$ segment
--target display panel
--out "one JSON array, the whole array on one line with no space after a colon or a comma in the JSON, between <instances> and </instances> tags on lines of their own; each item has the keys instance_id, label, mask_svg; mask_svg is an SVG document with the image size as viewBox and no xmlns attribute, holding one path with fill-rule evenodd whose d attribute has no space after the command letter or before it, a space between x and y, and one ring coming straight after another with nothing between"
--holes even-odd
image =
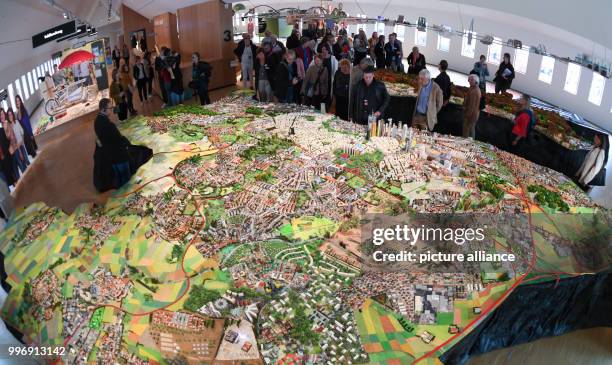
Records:
<instances>
[{"instance_id":1,"label":"display panel","mask_svg":"<svg viewBox=\"0 0 612 365\"><path fill-rule=\"evenodd\" d=\"M418 47L419 46L425 47L427 44L427 32L425 31L419 31L416 27L415 29L415 43Z\"/></svg>"},{"instance_id":2,"label":"display panel","mask_svg":"<svg viewBox=\"0 0 612 365\"><path fill-rule=\"evenodd\" d=\"M475 48L477 40L475 38L477 34L476 32L471 32L472 36L471 39L471 43L470 40L469 31L465 30L464 29L464 34L462 38L462 42L461 55L470 58L474 58L475 54Z\"/></svg>"},{"instance_id":3,"label":"display panel","mask_svg":"<svg viewBox=\"0 0 612 365\"><path fill-rule=\"evenodd\" d=\"M572 62L568 63L567 72L564 88L564 90L571 94L576 95L578 91L582 67L579 65Z\"/></svg>"},{"instance_id":4,"label":"display panel","mask_svg":"<svg viewBox=\"0 0 612 365\"><path fill-rule=\"evenodd\" d=\"M597 72L593 72L593 76L589 93L588 101L598 106L602 104L601 103L603 96L606 80L607 79Z\"/></svg>"},{"instance_id":5,"label":"display panel","mask_svg":"<svg viewBox=\"0 0 612 365\"><path fill-rule=\"evenodd\" d=\"M501 64L502 52L501 38L494 37L494 40L492 44L488 46L487 57L487 62L491 64L497 65Z\"/></svg>"},{"instance_id":6,"label":"display panel","mask_svg":"<svg viewBox=\"0 0 612 365\"><path fill-rule=\"evenodd\" d=\"M522 74L526 74L527 70L529 55L529 51L530 47L526 46L522 46L524 47L515 49L515 56L513 61L513 65L516 72Z\"/></svg>"},{"instance_id":7,"label":"display panel","mask_svg":"<svg viewBox=\"0 0 612 365\"><path fill-rule=\"evenodd\" d=\"M550 84L552 83L554 69L555 59L549 56L542 56L541 64L538 76L538 79L543 82Z\"/></svg>"}]
</instances>

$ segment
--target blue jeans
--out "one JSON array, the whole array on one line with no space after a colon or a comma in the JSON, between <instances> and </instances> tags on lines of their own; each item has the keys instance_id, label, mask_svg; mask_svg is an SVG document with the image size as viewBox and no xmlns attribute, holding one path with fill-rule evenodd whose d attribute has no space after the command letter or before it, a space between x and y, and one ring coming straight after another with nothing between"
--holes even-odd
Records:
<instances>
[{"instance_id":1,"label":"blue jeans","mask_svg":"<svg viewBox=\"0 0 612 365\"><path fill-rule=\"evenodd\" d=\"M170 96L171 101L171 105L173 105L173 106L181 104L183 101L183 96L182 94L178 94L174 92L171 92Z\"/></svg>"},{"instance_id":2,"label":"blue jeans","mask_svg":"<svg viewBox=\"0 0 612 365\"><path fill-rule=\"evenodd\" d=\"M20 151L23 162L27 168L30 164L26 147L24 146L26 145L21 145L19 151Z\"/></svg>"},{"instance_id":3,"label":"blue jeans","mask_svg":"<svg viewBox=\"0 0 612 365\"><path fill-rule=\"evenodd\" d=\"M168 103L169 105L173 105L170 97L171 93L171 83L169 82L164 82L163 85L164 88L168 97Z\"/></svg>"},{"instance_id":4,"label":"blue jeans","mask_svg":"<svg viewBox=\"0 0 612 365\"><path fill-rule=\"evenodd\" d=\"M25 163L21 158L21 150L16 150L12 157L13 161L13 168L14 174L17 179L24 173L27 167ZM21 174L20 173L21 170Z\"/></svg>"},{"instance_id":5,"label":"blue jeans","mask_svg":"<svg viewBox=\"0 0 612 365\"><path fill-rule=\"evenodd\" d=\"M131 173L129 165L129 162L123 162L117 163L112 165L113 170L115 179L117 184L117 188L119 188L127 183L131 177Z\"/></svg>"}]
</instances>

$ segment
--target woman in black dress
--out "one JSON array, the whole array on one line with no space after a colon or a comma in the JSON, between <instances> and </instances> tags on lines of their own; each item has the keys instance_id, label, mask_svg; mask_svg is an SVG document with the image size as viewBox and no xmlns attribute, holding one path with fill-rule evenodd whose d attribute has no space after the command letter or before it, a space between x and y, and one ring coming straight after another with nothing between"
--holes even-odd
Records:
<instances>
[{"instance_id":1,"label":"woman in black dress","mask_svg":"<svg viewBox=\"0 0 612 365\"><path fill-rule=\"evenodd\" d=\"M344 120L348 120L349 98L350 75L351 65L350 61L347 59L342 59L339 63L339 68L336 72L334 78L332 91L333 93L333 98L335 102L335 115Z\"/></svg>"},{"instance_id":2,"label":"woman in black dress","mask_svg":"<svg viewBox=\"0 0 612 365\"><path fill-rule=\"evenodd\" d=\"M495 93L505 93L507 89L510 89L512 82L515 77L515 72L513 66L510 61L510 54L505 52L503 60L498 69L495 77L493 81L495 82Z\"/></svg>"}]
</instances>

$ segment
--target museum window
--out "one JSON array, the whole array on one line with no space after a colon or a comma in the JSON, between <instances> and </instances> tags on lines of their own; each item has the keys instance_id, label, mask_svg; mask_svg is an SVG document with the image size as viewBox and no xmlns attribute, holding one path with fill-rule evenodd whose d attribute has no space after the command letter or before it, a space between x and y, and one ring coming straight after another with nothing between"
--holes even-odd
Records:
<instances>
[{"instance_id":1,"label":"museum window","mask_svg":"<svg viewBox=\"0 0 612 365\"><path fill-rule=\"evenodd\" d=\"M565 83L564 86L564 90L569 93L575 95L577 95L581 72L582 67L575 63L570 62L568 65Z\"/></svg>"},{"instance_id":2,"label":"museum window","mask_svg":"<svg viewBox=\"0 0 612 365\"><path fill-rule=\"evenodd\" d=\"M38 90L39 88L38 76L37 75L36 68L34 68L31 72L35 89Z\"/></svg>"},{"instance_id":3,"label":"museum window","mask_svg":"<svg viewBox=\"0 0 612 365\"><path fill-rule=\"evenodd\" d=\"M529 55L529 46L524 46L521 48L516 48L515 51L513 66L514 65L515 72L522 74L526 74L527 70Z\"/></svg>"},{"instance_id":4,"label":"museum window","mask_svg":"<svg viewBox=\"0 0 612 365\"><path fill-rule=\"evenodd\" d=\"M8 95L11 105L11 106L15 111L15 95L14 90L12 84L7 85Z\"/></svg>"},{"instance_id":5,"label":"museum window","mask_svg":"<svg viewBox=\"0 0 612 365\"><path fill-rule=\"evenodd\" d=\"M415 44L418 46L426 47L427 43L427 32L425 31L419 31L418 28L415 28Z\"/></svg>"},{"instance_id":6,"label":"museum window","mask_svg":"<svg viewBox=\"0 0 612 365\"><path fill-rule=\"evenodd\" d=\"M31 71L27 73L27 79L30 93L33 95L34 93L34 85L32 79L32 73Z\"/></svg>"},{"instance_id":7,"label":"museum window","mask_svg":"<svg viewBox=\"0 0 612 365\"><path fill-rule=\"evenodd\" d=\"M381 35L385 35L385 23L383 22L377 22L375 28L375 29L379 36Z\"/></svg>"},{"instance_id":8,"label":"museum window","mask_svg":"<svg viewBox=\"0 0 612 365\"><path fill-rule=\"evenodd\" d=\"M25 100L29 99L29 95L30 95L28 88L26 79L26 75L25 74L21 76L21 82L24 95L21 96L24 97Z\"/></svg>"},{"instance_id":9,"label":"museum window","mask_svg":"<svg viewBox=\"0 0 612 365\"><path fill-rule=\"evenodd\" d=\"M18 84L19 80L15 80L15 89L13 89L13 85L9 84L8 88L9 92L9 99L11 99L11 106L15 111L15 95L21 94L21 89Z\"/></svg>"},{"instance_id":10,"label":"museum window","mask_svg":"<svg viewBox=\"0 0 612 365\"><path fill-rule=\"evenodd\" d=\"M539 80L548 84L552 83L553 74L554 70L555 60L553 57L547 56L542 56L542 59L538 77L538 81Z\"/></svg>"},{"instance_id":11,"label":"museum window","mask_svg":"<svg viewBox=\"0 0 612 365\"><path fill-rule=\"evenodd\" d=\"M462 39L461 55L465 57L472 58L474 58L475 54L476 38L477 33L475 32L470 33L472 34L471 42L469 42L469 35L470 31L464 30L464 33Z\"/></svg>"},{"instance_id":12,"label":"museum window","mask_svg":"<svg viewBox=\"0 0 612 365\"><path fill-rule=\"evenodd\" d=\"M592 80L588 98L588 101L600 107L605 87L605 77L597 72L593 72L593 78Z\"/></svg>"},{"instance_id":13,"label":"museum window","mask_svg":"<svg viewBox=\"0 0 612 365\"><path fill-rule=\"evenodd\" d=\"M450 46L450 38L445 37L441 35L438 35L437 49L440 51L445 52L449 52Z\"/></svg>"},{"instance_id":14,"label":"museum window","mask_svg":"<svg viewBox=\"0 0 612 365\"><path fill-rule=\"evenodd\" d=\"M405 38L405 31L406 27L404 25L400 24L396 24L394 27L394 33L398 34L397 35L397 39L401 42L403 43Z\"/></svg>"},{"instance_id":15,"label":"museum window","mask_svg":"<svg viewBox=\"0 0 612 365\"><path fill-rule=\"evenodd\" d=\"M494 65L498 65L501 63L502 51L501 39L497 37L494 37L493 42L493 43L488 46L487 57L487 62Z\"/></svg>"}]
</instances>

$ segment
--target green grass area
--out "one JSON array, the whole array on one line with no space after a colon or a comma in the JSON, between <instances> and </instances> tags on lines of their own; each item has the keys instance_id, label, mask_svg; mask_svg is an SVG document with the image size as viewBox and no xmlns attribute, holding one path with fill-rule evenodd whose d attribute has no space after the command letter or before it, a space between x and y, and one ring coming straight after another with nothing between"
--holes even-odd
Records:
<instances>
[{"instance_id":1,"label":"green grass area","mask_svg":"<svg viewBox=\"0 0 612 365\"><path fill-rule=\"evenodd\" d=\"M263 110L261 108L253 106L249 106L251 107L247 107L245 110L246 113L254 115L259 116L263 114Z\"/></svg>"},{"instance_id":2,"label":"green grass area","mask_svg":"<svg viewBox=\"0 0 612 365\"><path fill-rule=\"evenodd\" d=\"M174 106L163 109L154 113L154 116L160 116L169 117L176 116L182 114L187 114L206 115L211 116L218 115L218 113L204 107L196 105L185 105L181 104L181 105Z\"/></svg>"},{"instance_id":3,"label":"green grass area","mask_svg":"<svg viewBox=\"0 0 612 365\"><path fill-rule=\"evenodd\" d=\"M493 174L485 173L477 177L476 181L478 187L481 191L485 191L490 193L498 201L502 199L505 193L502 189L497 186L505 183L505 180Z\"/></svg>"},{"instance_id":4,"label":"green grass area","mask_svg":"<svg viewBox=\"0 0 612 365\"><path fill-rule=\"evenodd\" d=\"M204 285L193 285L184 304L184 308L191 311L195 312L199 309L204 305L209 302L219 299L221 296L218 291L214 290L207 289Z\"/></svg>"},{"instance_id":5,"label":"green grass area","mask_svg":"<svg viewBox=\"0 0 612 365\"><path fill-rule=\"evenodd\" d=\"M569 206L561 197L559 193L551 191L540 185L529 185L527 190L531 193L535 193L534 198L536 202L549 208L565 212L569 212Z\"/></svg>"},{"instance_id":6,"label":"green grass area","mask_svg":"<svg viewBox=\"0 0 612 365\"><path fill-rule=\"evenodd\" d=\"M256 145L250 147L241 153L240 156L244 158L249 160L253 160L260 156L269 156L274 155L280 150L286 149L293 146L293 142L289 140L281 138L275 135L261 139L260 139Z\"/></svg>"},{"instance_id":7,"label":"green grass area","mask_svg":"<svg viewBox=\"0 0 612 365\"><path fill-rule=\"evenodd\" d=\"M178 141L183 142L193 142L202 140L205 136L205 129L202 127L197 125L186 123L182 123L180 124L176 124L171 126L169 131L171 136Z\"/></svg>"},{"instance_id":8,"label":"green grass area","mask_svg":"<svg viewBox=\"0 0 612 365\"><path fill-rule=\"evenodd\" d=\"M227 254L230 255L223 259L223 267L229 267L233 266L237 264L241 261L243 257L249 255L252 251L252 245L246 244L242 244L234 249L231 253Z\"/></svg>"},{"instance_id":9,"label":"green grass area","mask_svg":"<svg viewBox=\"0 0 612 365\"><path fill-rule=\"evenodd\" d=\"M313 238L327 238L337 231L339 224L328 218L324 217L304 217L292 219L291 223L286 224L280 227L279 230L280 234L289 239L294 240L307 240Z\"/></svg>"},{"instance_id":10,"label":"green grass area","mask_svg":"<svg viewBox=\"0 0 612 365\"><path fill-rule=\"evenodd\" d=\"M270 240L272 241L268 241L260 243L260 246L268 256L273 258L276 254L285 249L289 248L290 246L287 242L279 240Z\"/></svg>"},{"instance_id":11,"label":"green grass area","mask_svg":"<svg viewBox=\"0 0 612 365\"><path fill-rule=\"evenodd\" d=\"M366 185L366 181L363 179L357 176L354 176L348 180L347 183L351 188L355 189L364 187Z\"/></svg>"},{"instance_id":12,"label":"green grass area","mask_svg":"<svg viewBox=\"0 0 612 365\"><path fill-rule=\"evenodd\" d=\"M350 156L346 159L342 158L343 152L342 150L337 150L333 152L340 163L346 161L346 166L349 168L359 168L363 167L367 165L373 165L377 166L383 160L384 156L381 150L377 150L372 152L357 154Z\"/></svg>"},{"instance_id":13,"label":"green grass area","mask_svg":"<svg viewBox=\"0 0 612 365\"><path fill-rule=\"evenodd\" d=\"M436 314L436 323L439 325L449 325L453 323L454 315L454 313L450 312L441 312Z\"/></svg>"},{"instance_id":14,"label":"green grass area","mask_svg":"<svg viewBox=\"0 0 612 365\"><path fill-rule=\"evenodd\" d=\"M100 330L102 323L102 319L104 312L105 309L106 308L102 307L95 310L89 322L89 327L96 330Z\"/></svg>"},{"instance_id":15,"label":"green grass area","mask_svg":"<svg viewBox=\"0 0 612 365\"><path fill-rule=\"evenodd\" d=\"M204 212L206 219L206 226L208 227L212 225L222 217L225 212L224 201L219 199L209 200L206 208Z\"/></svg>"},{"instance_id":16,"label":"green grass area","mask_svg":"<svg viewBox=\"0 0 612 365\"><path fill-rule=\"evenodd\" d=\"M298 195L296 201L296 206L297 208L301 208L309 199L308 194L302 190L301 189L298 193Z\"/></svg>"}]
</instances>

